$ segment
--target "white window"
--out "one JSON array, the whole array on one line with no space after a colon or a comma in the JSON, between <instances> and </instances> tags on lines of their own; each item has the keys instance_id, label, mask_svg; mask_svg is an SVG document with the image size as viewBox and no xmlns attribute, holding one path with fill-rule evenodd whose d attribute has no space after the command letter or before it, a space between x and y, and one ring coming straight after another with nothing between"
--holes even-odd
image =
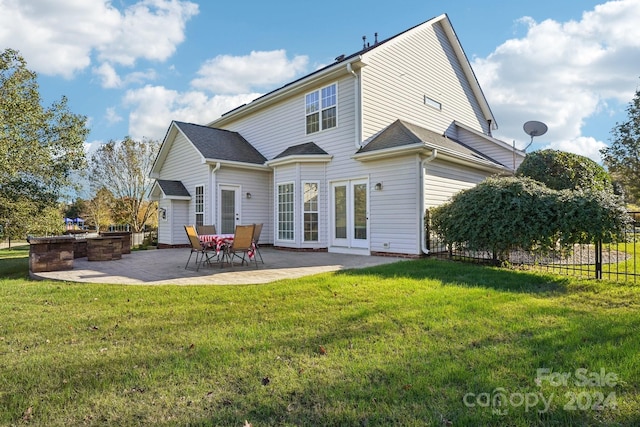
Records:
<instances>
[{"instance_id":1,"label":"white window","mask_svg":"<svg viewBox=\"0 0 640 427\"><path fill-rule=\"evenodd\" d=\"M200 185L195 187L195 226L202 226L204 223L204 186Z\"/></svg>"},{"instance_id":2,"label":"white window","mask_svg":"<svg viewBox=\"0 0 640 427\"><path fill-rule=\"evenodd\" d=\"M303 206L304 236L304 241L318 241L318 237L319 233L318 228L318 220L319 216L318 207L318 188L319 186L317 182L306 182L303 184L304 188Z\"/></svg>"},{"instance_id":3,"label":"white window","mask_svg":"<svg viewBox=\"0 0 640 427\"><path fill-rule=\"evenodd\" d=\"M335 83L318 90L307 94L305 97L306 133L309 134L331 128L336 127L337 123L337 86Z\"/></svg>"},{"instance_id":4,"label":"white window","mask_svg":"<svg viewBox=\"0 0 640 427\"><path fill-rule=\"evenodd\" d=\"M278 199L277 209L278 225L278 239L281 240L294 241L294 183L278 184L278 191L277 195Z\"/></svg>"}]
</instances>

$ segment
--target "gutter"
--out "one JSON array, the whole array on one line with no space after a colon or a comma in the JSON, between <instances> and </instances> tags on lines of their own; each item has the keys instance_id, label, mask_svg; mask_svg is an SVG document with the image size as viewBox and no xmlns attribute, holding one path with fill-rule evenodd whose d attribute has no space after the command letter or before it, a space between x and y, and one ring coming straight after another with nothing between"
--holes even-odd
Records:
<instances>
[{"instance_id":1,"label":"gutter","mask_svg":"<svg viewBox=\"0 0 640 427\"><path fill-rule=\"evenodd\" d=\"M360 139L361 127L362 124L360 119L361 115L361 103L359 99L359 78L356 72L354 71L350 62L346 63L346 70L353 75L355 80L354 89L355 111L355 141L354 141L356 149L360 149L361 147Z\"/></svg>"},{"instance_id":2,"label":"gutter","mask_svg":"<svg viewBox=\"0 0 640 427\"><path fill-rule=\"evenodd\" d=\"M425 195L424 190L426 179L426 168L427 164L435 160L438 155L438 150L434 148L430 156L421 161L421 180L422 208L420 214L420 233L419 231L420 239L421 249L424 254L429 254L429 250L426 246L426 241L425 222L424 217L426 209L426 199Z\"/></svg>"}]
</instances>

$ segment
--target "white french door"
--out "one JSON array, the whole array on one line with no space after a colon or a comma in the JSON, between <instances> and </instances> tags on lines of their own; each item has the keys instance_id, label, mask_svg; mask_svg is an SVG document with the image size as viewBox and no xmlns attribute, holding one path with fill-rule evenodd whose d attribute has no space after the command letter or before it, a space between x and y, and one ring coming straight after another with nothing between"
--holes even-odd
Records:
<instances>
[{"instance_id":1,"label":"white french door","mask_svg":"<svg viewBox=\"0 0 640 427\"><path fill-rule=\"evenodd\" d=\"M331 185L331 234L332 246L359 249L369 249L369 245L368 214L369 210L368 201L368 180L364 179L333 182Z\"/></svg>"},{"instance_id":2,"label":"white french door","mask_svg":"<svg viewBox=\"0 0 640 427\"><path fill-rule=\"evenodd\" d=\"M218 222L218 232L222 234L233 234L235 231L235 226L241 224L241 194L239 186L227 185L220 185L218 193L218 213L219 217Z\"/></svg>"}]
</instances>

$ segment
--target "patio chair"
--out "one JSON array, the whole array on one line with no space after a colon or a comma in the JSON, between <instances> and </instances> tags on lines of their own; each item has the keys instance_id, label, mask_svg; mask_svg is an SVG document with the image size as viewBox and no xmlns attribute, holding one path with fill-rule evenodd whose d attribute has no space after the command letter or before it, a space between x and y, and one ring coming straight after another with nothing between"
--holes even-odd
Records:
<instances>
[{"instance_id":1,"label":"patio chair","mask_svg":"<svg viewBox=\"0 0 640 427\"><path fill-rule=\"evenodd\" d=\"M216 226L214 225L199 225L201 226L196 226L196 230L198 235L210 235L217 234L216 231Z\"/></svg>"},{"instance_id":2,"label":"patio chair","mask_svg":"<svg viewBox=\"0 0 640 427\"><path fill-rule=\"evenodd\" d=\"M241 258L241 265L244 263L248 253L254 249L253 244L254 224L249 225L237 225L235 229L234 238L233 242L226 248L225 253L232 267L235 266L233 262L235 257ZM256 262L256 269L257 267L257 261L254 255L254 259ZM249 264L249 260L247 260L247 264Z\"/></svg>"},{"instance_id":3,"label":"patio chair","mask_svg":"<svg viewBox=\"0 0 640 427\"><path fill-rule=\"evenodd\" d=\"M196 265L196 271L198 271L200 267L203 262L209 262L210 258L208 254L211 250L210 246L202 244L199 239L196 230L195 226L189 225L185 225L184 227L190 242L191 249L190 253L185 269L187 269L191 258L194 252L196 253L195 263Z\"/></svg>"},{"instance_id":4,"label":"patio chair","mask_svg":"<svg viewBox=\"0 0 640 427\"><path fill-rule=\"evenodd\" d=\"M254 256L259 256L262 263L264 264L264 262L259 249L259 241L261 233L263 227L263 223L257 223L259 224L254 224L255 228L254 229L253 237L253 241L255 249L255 253ZM257 264L257 259L256 262Z\"/></svg>"}]
</instances>

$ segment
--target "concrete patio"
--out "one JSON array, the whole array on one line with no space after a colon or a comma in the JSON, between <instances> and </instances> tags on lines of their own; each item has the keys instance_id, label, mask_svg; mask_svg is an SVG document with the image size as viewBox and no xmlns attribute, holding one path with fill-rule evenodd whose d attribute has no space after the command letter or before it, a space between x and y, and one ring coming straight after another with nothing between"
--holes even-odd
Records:
<instances>
[{"instance_id":1,"label":"concrete patio","mask_svg":"<svg viewBox=\"0 0 640 427\"><path fill-rule=\"evenodd\" d=\"M199 271L192 268L194 255L191 260L190 269L185 270L185 265L190 253L190 248L167 249L135 251L130 254L122 255L122 259L110 261L89 261L85 258L74 259L74 270L34 273L30 276L35 279L60 280L64 281L137 285L163 285L167 284L182 285L220 285L263 284L282 279L302 277L319 273L347 269L360 268L401 261L404 258L350 255L321 252L293 252L264 247L260 249L264 260L263 265L258 258L258 269L253 262L248 266L236 264L233 268L227 265L221 269L219 264L201 267Z\"/></svg>"}]
</instances>

